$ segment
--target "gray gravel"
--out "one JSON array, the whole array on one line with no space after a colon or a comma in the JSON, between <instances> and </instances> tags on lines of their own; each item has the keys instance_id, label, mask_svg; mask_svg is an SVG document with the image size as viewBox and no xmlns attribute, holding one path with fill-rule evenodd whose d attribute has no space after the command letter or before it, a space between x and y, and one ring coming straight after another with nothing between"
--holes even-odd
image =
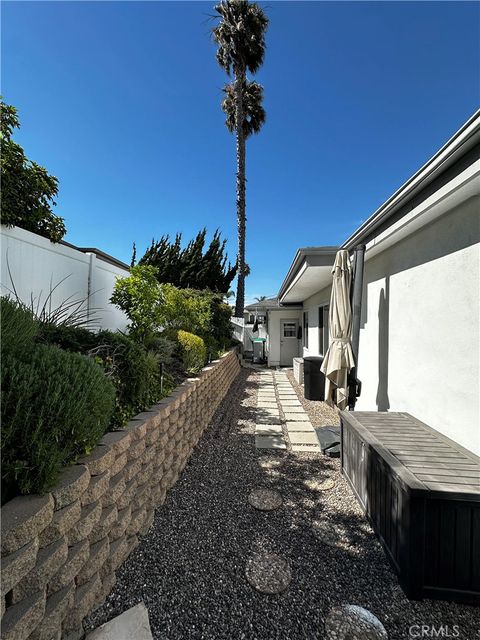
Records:
<instances>
[{"instance_id":1,"label":"gray gravel","mask_svg":"<svg viewBox=\"0 0 480 640\"><path fill-rule=\"evenodd\" d=\"M475 640L480 624L478 609L439 601L409 602L404 596L382 550L339 471L339 462L319 455L257 450L254 445L256 372L243 369L201 440L176 486L170 491L163 507L158 510L151 530L120 570L116 586L103 606L90 616L86 626L89 631L143 600L147 606L154 638L165 640L205 639L210 640L309 640L325 638L325 620L333 607L351 604L366 608L379 618L392 640L411 638L410 625L448 625L452 634L454 625L458 625L460 640ZM255 554L277 554L287 562L292 574L291 586L279 595L262 595L248 584L245 573L248 560ZM274 511L264 512L255 509L247 502L250 491L260 487L276 489L282 495L283 505ZM314 526L319 520L329 522L340 535L337 546L331 547L320 540ZM333 424L331 410L324 405L314 416L306 406L314 425ZM334 477L336 485L330 490L318 490L317 484Z\"/></svg>"}]
</instances>

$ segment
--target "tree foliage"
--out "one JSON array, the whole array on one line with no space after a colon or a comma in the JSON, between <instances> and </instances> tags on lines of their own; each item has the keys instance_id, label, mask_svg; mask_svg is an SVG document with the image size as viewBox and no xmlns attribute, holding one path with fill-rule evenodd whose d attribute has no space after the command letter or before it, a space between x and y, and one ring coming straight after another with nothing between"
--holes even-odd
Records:
<instances>
[{"instance_id":1,"label":"tree foliage","mask_svg":"<svg viewBox=\"0 0 480 640\"><path fill-rule=\"evenodd\" d=\"M227 262L226 248L226 240L222 240L220 232L216 231L207 249L205 251L206 233L205 227L182 249L182 234L178 233L172 243L168 235L163 235L158 242L154 240L138 263L142 265L153 265L157 270L157 278L160 283L168 283L180 288L188 288L202 290L208 289L212 291L224 293L228 292L231 283L236 274L236 267Z\"/></svg>"},{"instance_id":2,"label":"tree foliage","mask_svg":"<svg viewBox=\"0 0 480 640\"><path fill-rule=\"evenodd\" d=\"M164 301L162 289L157 280L157 269L150 265L138 265L131 267L129 276L117 279L110 302L124 311L130 321L129 329L132 336L140 342L144 343L150 339L151 335L160 329L162 325L162 305Z\"/></svg>"},{"instance_id":3,"label":"tree foliage","mask_svg":"<svg viewBox=\"0 0 480 640\"><path fill-rule=\"evenodd\" d=\"M246 139L253 134L258 134L266 119L266 114L262 104L263 100L263 87L256 82L245 79L242 84L244 117L243 122L244 135ZM221 105L226 117L225 123L228 130L233 134L236 130L236 102L235 83L226 84L223 90L225 96Z\"/></svg>"},{"instance_id":4,"label":"tree foliage","mask_svg":"<svg viewBox=\"0 0 480 640\"><path fill-rule=\"evenodd\" d=\"M53 212L52 207L56 204L54 199L58 192L58 182L57 178L49 174L45 168L27 158L22 147L12 140L13 131L20 126L16 108L0 100L1 116L1 158L0 162L2 186L2 224L20 227L48 238L54 242L60 241L66 232L64 220Z\"/></svg>"},{"instance_id":5,"label":"tree foliage","mask_svg":"<svg viewBox=\"0 0 480 640\"><path fill-rule=\"evenodd\" d=\"M213 30L213 37L218 46L216 57L219 64L229 76L247 70L252 73L256 73L263 63L266 49L265 34L268 24L268 19L261 7L256 3L245 0L223 0L215 6L215 10L221 19Z\"/></svg>"}]
</instances>

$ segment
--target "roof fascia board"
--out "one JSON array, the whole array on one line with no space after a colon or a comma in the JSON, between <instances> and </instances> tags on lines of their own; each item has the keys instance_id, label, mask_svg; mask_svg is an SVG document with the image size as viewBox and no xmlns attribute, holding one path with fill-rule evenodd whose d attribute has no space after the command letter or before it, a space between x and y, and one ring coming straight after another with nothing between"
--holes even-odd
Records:
<instances>
[{"instance_id":1,"label":"roof fascia board","mask_svg":"<svg viewBox=\"0 0 480 640\"><path fill-rule=\"evenodd\" d=\"M342 245L342 249L351 249L356 245L363 242L376 228L416 194L424 188L440 174L448 169L462 154L467 152L477 143L480 136L480 109L459 129L441 149L408 180L348 238Z\"/></svg>"}]
</instances>

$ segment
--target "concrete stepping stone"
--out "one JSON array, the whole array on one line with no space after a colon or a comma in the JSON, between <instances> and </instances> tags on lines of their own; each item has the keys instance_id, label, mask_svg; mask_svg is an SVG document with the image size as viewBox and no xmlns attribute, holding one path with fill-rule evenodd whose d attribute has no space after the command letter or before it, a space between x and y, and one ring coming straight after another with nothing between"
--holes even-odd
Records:
<instances>
[{"instance_id":1,"label":"concrete stepping stone","mask_svg":"<svg viewBox=\"0 0 480 640\"><path fill-rule=\"evenodd\" d=\"M248 498L249 503L257 510L265 511L269 511L277 509L282 505L282 496L278 491L270 489L260 488L251 491Z\"/></svg>"},{"instance_id":2,"label":"concrete stepping stone","mask_svg":"<svg viewBox=\"0 0 480 640\"><path fill-rule=\"evenodd\" d=\"M291 445L291 449L293 452L300 453L321 453L321 449L320 449L319 445L304 445L295 443Z\"/></svg>"},{"instance_id":3,"label":"concrete stepping stone","mask_svg":"<svg viewBox=\"0 0 480 640\"><path fill-rule=\"evenodd\" d=\"M279 435L283 437L283 433L281 425L270 425L256 424L255 429L255 433L261 435Z\"/></svg>"},{"instance_id":4,"label":"concrete stepping stone","mask_svg":"<svg viewBox=\"0 0 480 640\"><path fill-rule=\"evenodd\" d=\"M312 424L308 421L303 422L299 421L297 422L287 422L286 427L287 425L287 430L290 434L290 431L294 432L298 431L299 432L315 432Z\"/></svg>"},{"instance_id":5,"label":"concrete stepping stone","mask_svg":"<svg viewBox=\"0 0 480 640\"><path fill-rule=\"evenodd\" d=\"M255 554L248 560L246 568L246 577L249 584L259 592L272 595L284 592L288 588L292 577L290 568L286 560L275 554L265 554Z\"/></svg>"},{"instance_id":6,"label":"concrete stepping stone","mask_svg":"<svg viewBox=\"0 0 480 640\"><path fill-rule=\"evenodd\" d=\"M275 416L261 415L257 415L256 417L256 421L258 424L271 425L278 425L282 424L280 417Z\"/></svg>"},{"instance_id":7,"label":"concrete stepping stone","mask_svg":"<svg viewBox=\"0 0 480 640\"><path fill-rule=\"evenodd\" d=\"M268 408L258 407L257 410L257 415L265 416L280 417L280 413L278 407L272 408Z\"/></svg>"},{"instance_id":8,"label":"concrete stepping stone","mask_svg":"<svg viewBox=\"0 0 480 640\"><path fill-rule=\"evenodd\" d=\"M284 411L285 420L286 422L295 421L304 422L308 422L308 416L305 412L300 412L296 413L288 411Z\"/></svg>"},{"instance_id":9,"label":"concrete stepping stone","mask_svg":"<svg viewBox=\"0 0 480 640\"><path fill-rule=\"evenodd\" d=\"M297 432L291 431L293 432L288 432L288 434L292 444L316 445L320 448L318 440L316 435L314 431L310 432Z\"/></svg>"},{"instance_id":10,"label":"concrete stepping stone","mask_svg":"<svg viewBox=\"0 0 480 640\"><path fill-rule=\"evenodd\" d=\"M278 407L277 403L275 402L271 402L259 401L261 402L257 402L257 408L264 409L277 409Z\"/></svg>"},{"instance_id":11,"label":"concrete stepping stone","mask_svg":"<svg viewBox=\"0 0 480 640\"><path fill-rule=\"evenodd\" d=\"M302 405L299 400L293 399L281 399L280 401L282 405L282 406L291 407L302 407Z\"/></svg>"},{"instance_id":12,"label":"concrete stepping stone","mask_svg":"<svg viewBox=\"0 0 480 640\"><path fill-rule=\"evenodd\" d=\"M86 636L86 640L153 640L148 617L148 612L144 604L140 603L104 624Z\"/></svg>"},{"instance_id":13,"label":"concrete stepping stone","mask_svg":"<svg viewBox=\"0 0 480 640\"><path fill-rule=\"evenodd\" d=\"M289 406L285 407L285 412L292 413L305 413L305 409L300 405L298 406Z\"/></svg>"},{"instance_id":14,"label":"concrete stepping stone","mask_svg":"<svg viewBox=\"0 0 480 640\"><path fill-rule=\"evenodd\" d=\"M261 449L286 449L286 444L283 436L275 435L255 435L255 444L256 448Z\"/></svg>"},{"instance_id":15,"label":"concrete stepping stone","mask_svg":"<svg viewBox=\"0 0 480 640\"><path fill-rule=\"evenodd\" d=\"M324 481L316 480L308 480L304 482L305 486L309 489L313 491L325 491L330 490L335 487L336 483L332 478L328 478Z\"/></svg>"},{"instance_id":16,"label":"concrete stepping stone","mask_svg":"<svg viewBox=\"0 0 480 640\"><path fill-rule=\"evenodd\" d=\"M378 618L368 610L356 605L347 605L334 607L330 612L327 617L325 628L326 636L326 640L388 640L388 634L385 628Z\"/></svg>"},{"instance_id":17,"label":"concrete stepping stone","mask_svg":"<svg viewBox=\"0 0 480 640\"><path fill-rule=\"evenodd\" d=\"M339 547L346 544L346 536L344 527L328 520L321 516L320 516L312 522L312 530L315 536L323 543L332 547Z\"/></svg>"}]
</instances>

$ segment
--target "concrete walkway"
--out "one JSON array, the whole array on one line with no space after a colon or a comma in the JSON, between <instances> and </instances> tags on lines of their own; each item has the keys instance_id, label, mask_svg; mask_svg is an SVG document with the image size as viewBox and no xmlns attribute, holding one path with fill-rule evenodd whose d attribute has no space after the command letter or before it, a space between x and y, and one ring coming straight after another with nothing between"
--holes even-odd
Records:
<instances>
[{"instance_id":1,"label":"concrete walkway","mask_svg":"<svg viewBox=\"0 0 480 640\"><path fill-rule=\"evenodd\" d=\"M320 453L320 446L313 426L285 372L265 370L258 373L257 411L255 431L255 446L260 449L289 449L294 452L313 453Z\"/></svg>"}]
</instances>

